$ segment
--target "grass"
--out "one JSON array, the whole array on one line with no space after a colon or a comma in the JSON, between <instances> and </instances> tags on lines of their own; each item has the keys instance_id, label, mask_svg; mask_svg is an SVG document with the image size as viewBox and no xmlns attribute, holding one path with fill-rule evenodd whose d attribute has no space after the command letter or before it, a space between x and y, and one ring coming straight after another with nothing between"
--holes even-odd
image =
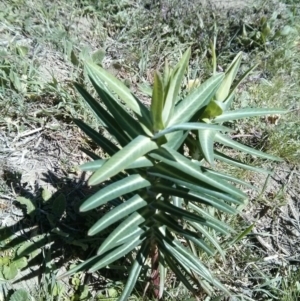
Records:
<instances>
[{"instance_id":1,"label":"grass","mask_svg":"<svg viewBox=\"0 0 300 301\"><path fill-rule=\"evenodd\" d=\"M47 205L40 190L34 191L7 176L7 169L16 175L19 165L10 160L14 156L20 160L29 149L29 155L50 157L52 161L52 170L61 169L61 177L55 185L55 191L62 191L68 202L69 213L64 223L73 223L77 205L91 192L77 178L77 172L74 166L87 160L80 154L79 147L83 146L91 150L96 148L77 129L70 120L74 117L81 119L100 131L104 131L71 86L73 80L87 81L81 70L80 60L91 56L136 91L141 84L151 84L154 70L161 68L166 58L172 65L187 47L191 45L193 54L188 73L190 78L198 77L202 81L210 75L212 71L209 42L217 32L218 67L223 69L239 49L244 51L243 70L256 62L259 66L237 93L237 107L253 106L280 107L290 110L289 114L280 117L277 124L273 124L267 119L244 120L236 124L238 139L284 159L285 163L274 166L285 170L292 165L299 171L300 147L299 89L300 75L300 41L298 35L300 28L299 5L292 1L271 1L259 2L245 11L236 10L228 17L222 12L191 2L175 0L166 1L166 7L162 8L153 1L67 1L57 0L47 3L40 0L25 1L19 0L0 2L0 100L0 202L6 205L20 195L33 199L42 213L52 214L51 203ZM298 300L300 293L299 280L299 264L291 259L292 255L266 260L272 254L285 254L276 250L270 253L257 239L258 235L250 234L233 245L228 244L233 238L224 239L223 245L229 255L227 263L222 263L217 254L214 258L202 257L212 270L220 276L236 295L238 300ZM64 287L61 291L57 289L55 277L59 264L53 264L54 259L44 252L41 257L45 265L45 286L32 293L39 300L63 300L93 300L115 300L112 296L122 289L122 277L116 277L116 273L109 270L93 276L98 285L84 281L85 273L59 283ZM247 211L249 219L238 216L230 220L232 227L241 233L253 223L262 236L275 234L261 224L278 218L290 199L286 190L299 191L296 173L279 176L283 183L271 182L258 198L259 193L251 195L251 204ZM68 241L65 253L58 256L65 263L84 258L85 246L91 254L97 246L94 242L84 240L84 234L76 235L72 234L73 241ZM270 20L271 32L266 44L260 44L250 37L252 32L261 30L259 23L263 16ZM170 276L168 282L169 293L165 300L186 300L190 297L183 286L176 287L178 283ZM53 229L45 215L39 213L36 220L23 219L22 223ZM264 178L258 178L250 172L230 170L261 188ZM95 220L94 216L86 216L81 220L86 230ZM271 207L265 219L257 217L257 212L264 207ZM243 25L247 25L248 39L243 41L240 35ZM141 300L143 292L137 289L131 300ZM271 167L259 160L251 160L253 165ZM86 294L85 282L93 290ZM50 202L55 202L55 192ZM60 243L65 242L60 233ZM229 216L220 216L226 221ZM79 246L72 244L76 239ZM63 150L59 153L55 152L58 148Z\"/></svg>"}]
</instances>

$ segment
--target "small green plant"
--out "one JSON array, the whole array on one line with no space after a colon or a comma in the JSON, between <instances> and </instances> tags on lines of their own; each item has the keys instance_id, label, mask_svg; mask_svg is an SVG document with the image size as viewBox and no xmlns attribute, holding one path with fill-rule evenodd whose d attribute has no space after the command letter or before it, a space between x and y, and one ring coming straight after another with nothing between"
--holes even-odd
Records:
<instances>
[{"instance_id":1,"label":"small green plant","mask_svg":"<svg viewBox=\"0 0 300 301\"><path fill-rule=\"evenodd\" d=\"M274 109L259 109L249 108L230 111L236 87L254 68L249 69L238 82L234 82L242 57L241 52L237 55L224 74L215 72L216 61L214 56L214 75L183 98L180 93L191 50L187 50L173 70L166 63L163 74L155 72L151 105L149 109L121 82L102 68L91 62L85 62L86 71L95 89L106 108L89 94L81 85L75 83L76 88L98 116L99 120L112 137L111 141L80 120L74 122L109 155L109 159L103 159L86 150L87 154L94 160L81 166L82 171L92 171L93 175L89 179L89 185L107 184L80 206L80 212L92 210L113 200L117 199L122 202L106 214L90 228L88 235L94 235L115 224L114 229L99 247L97 255L67 272L62 277L86 268L93 272L105 267L132 251L135 258L130 270L127 283L119 300L127 300L134 287L147 259L151 258L151 273L150 280L155 297L162 298L168 268L172 270L180 281L192 292L202 289L209 293L213 293L212 285L229 295L228 290L200 260L195 250L199 248L211 256L215 255L215 249L225 258L224 252L219 243L222 236L227 235L234 230L219 219L219 211L234 215L240 205L246 204L247 196L232 183L252 187L242 180L214 170L214 160L218 160L243 168L266 173L270 172L243 163L228 156L223 152L216 150L215 142L258 157L274 160L278 158L241 144L224 134L234 130L223 125L237 119L268 114L282 114L284 110Z\"/></svg>"}]
</instances>

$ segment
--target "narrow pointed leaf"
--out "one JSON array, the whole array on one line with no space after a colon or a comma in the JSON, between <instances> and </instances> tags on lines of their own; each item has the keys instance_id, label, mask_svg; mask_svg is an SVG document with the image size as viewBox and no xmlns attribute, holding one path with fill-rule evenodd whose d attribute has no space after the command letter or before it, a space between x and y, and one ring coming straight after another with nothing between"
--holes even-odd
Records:
<instances>
[{"instance_id":1,"label":"narrow pointed leaf","mask_svg":"<svg viewBox=\"0 0 300 301\"><path fill-rule=\"evenodd\" d=\"M87 155L94 160L97 160L102 159L100 157L91 151L86 149L82 147L79 147L79 151L80 150L86 154Z\"/></svg>"},{"instance_id":2,"label":"narrow pointed leaf","mask_svg":"<svg viewBox=\"0 0 300 301\"><path fill-rule=\"evenodd\" d=\"M187 278L187 275L184 275L182 272L174 262L174 261L178 261L176 259L174 260L172 255L168 249L167 249L162 243L158 246L163 249L164 254L166 263L167 263L170 268L174 273L178 279L178 280L182 282L188 290L195 293L195 289L194 288L190 283ZM180 266L181 266L181 263L179 262L176 263ZM189 274L188 275L191 279L191 275ZM185 270L187 274L189 272Z\"/></svg>"},{"instance_id":3,"label":"narrow pointed leaf","mask_svg":"<svg viewBox=\"0 0 300 301\"><path fill-rule=\"evenodd\" d=\"M85 163L79 166L82 171L93 171L93 172L97 170L104 165L105 161L106 163L108 159L98 159L93 161ZM153 164L150 160L145 157L140 157L126 168L126 170L129 169L134 169L138 168L149 167L153 166Z\"/></svg>"},{"instance_id":4,"label":"narrow pointed leaf","mask_svg":"<svg viewBox=\"0 0 300 301\"><path fill-rule=\"evenodd\" d=\"M149 112L145 106L133 96L131 92L126 85L109 73L102 68L92 62L88 62L86 65L86 69L89 75L97 85L97 82L105 82L111 90L113 90L126 104L130 109L138 115L136 116L142 117L145 121L145 125L149 128L151 128L151 122Z\"/></svg>"},{"instance_id":5,"label":"narrow pointed leaf","mask_svg":"<svg viewBox=\"0 0 300 301\"><path fill-rule=\"evenodd\" d=\"M205 158L208 163L212 165L214 164L214 139L216 132L217 131L211 130L200 130L199 129L198 134L200 145L200 147Z\"/></svg>"},{"instance_id":6,"label":"narrow pointed leaf","mask_svg":"<svg viewBox=\"0 0 300 301\"><path fill-rule=\"evenodd\" d=\"M225 257L225 253L224 251L216 240L204 227L199 224L191 222L189 222L193 227L201 233L210 241L220 254L223 260L226 261Z\"/></svg>"},{"instance_id":7,"label":"narrow pointed leaf","mask_svg":"<svg viewBox=\"0 0 300 301\"><path fill-rule=\"evenodd\" d=\"M113 250L109 252L109 254L100 259L100 260L89 269L89 272L92 273L108 265L122 257L126 255L136 247L141 244L141 242L144 240L139 237L135 238L135 239L128 243L120 246Z\"/></svg>"},{"instance_id":8,"label":"narrow pointed leaf","mask_svg":"<svg viewBox=\"0 0 300 301\"><path fill-rule=\"evenodd\" d=\"M159 274L160 278L159 289L159 294L158 299L161 299L163 295L166 279L167 274L167 270L166 263L164 259L164 255L160 250L159 255Z\"/></svg>"},{"instance_id":9,"label":"narrow pointed leaf","mask_svg":"<svg viewBox=\"0 0 300 301\"><path fill-rule=\"evenodd\" d=\"M199 182L190 180L189 176L181 176L176 173L176 169L168 167L165 163L159 163L153 169L149 169L148 174L165 179L181 186L188 189L192 192L201 193L207 194L209 196L213 196L229 202L232 202L238 204L243 204L243 201L248 198L244 193L242 197L235 197L230 194L222 192L222 190L217 189L212 186Z\"/></svg>"},{"instance_id":10,"label":"narrow pointed leaf","mask_svg":"<svg viewBox=\"0 0 300 301\"><path fill-rule=\"evenodd\" d=\"M89 105L96 114L107 129L111 135L113 135L122 146L126 145L129 141L124 134L122 129L113 117L89 94L82 86L77 83L74 83L74 85L77 90Z\"/></svg>"},{"instance_id":11,"label":"narrow pointed leaf","mask_svg":"<svg viewBox=\"0 0 300 301\"><path fill-rule=\"evenodd\" d=\"M76 273L80 271L88 269L98 261L101 259L101 255L97 255L92 257L77 265L71 269L70 269L66 272L58 276L56 276L56 279L59 280L63 278L67 277Z\"/></svg>"},{"instance_id":12,"label":"narrow pointed leaf","mask_svg":"<svg viewBox=\"0 0 300 301\"><path fill-rule=\"evenodd\" d=\"M93 85L100 98L105 105L107 109L114 118L116 120L117 120L119 125L122 129L119 133L126 133L126 135L132 139L138 136L145 133L143 126L135 119L129 113L124 106L109 93L104 85L100 82L96 83L91 77L90 79ZM147 130L146 133L152 133Z\"/></svg>"},{"instance_id":13,"label":"narrow pointed leaf","mask_svg":"<svg viewBox=\"0 0 300 301\"><path fill-rule=\"evenodd\" d=\"M80 120L78 119L74 119L74 123L83 131L96 143L101 147L102 147L105 152L112 156L114 154L119 150L119 148L106 138L97 132Z\"/></svg>"},{"instance_id":14,"label":"narrow pointed leaf","mask_svg":"<svg viewBox=\"0 0 300 301\"><path fill-rule=\"evenodd\" d=\"M257 190L258 188L245 181L244 181L233 176L228 174L222 173L216 171L211 169L205 168L206 172L210 173L219 177L227 181L235 182L236 183L247 187L254 190Z\"/></svg>"},{"instance_id":15,"label":"narrow pointed leaf","mask_svg":"<svg viewBox=\"0 0 300 301\"><path fill-rule=\"evenodd\" d=\"M151 108L151 114L153 125L154 132L155 132L164 128L164 126L162 118L162 114L164 103L164 87L163 80L159 72L156 72L154 76L154 84L153 89L152 100L150 110Z\"/></svg>"},{"instance_id":16,"label":"narrow pointed leaf","mask_svg":"<svg viewBox=\"0 0 300 301\"><path fill-rule=\"evenodd\" d=\"M128 193L151 185L151 183L147 180L138 174L134 174L124 178L124 179L120 180L102 188L101 190L86 200L80 207L80 212L85 212L91 210L108 202L109 201ZM93 231L90 230L90 236Z\"/></svg>"},{"instance_id":17,"label":"narrow pointed leaf","mask_svg":"<svg viewBox=\"0 0 300 301\"><path fill-rule=\"evenodd\" d=\"M171 219L170 220L170 216L163 214L156 214L154 218L159 222L165 225L171 230L178 233L178 234L183 236L188 240L192 241L194 243L209 255L213 255L213 250L201 239L199 237L197 232L193 232L187 229L184 229Z\"/></svg>"},{"instance_id":18,"label":"narrow pointed leaf","mask_svg":"<svg viewBox=\"0 0 300 301\"><path fill-rule=\"evenodd\" d=\"M196 112L209 103L213 96L216 90L224 78L224 74L217 74L209 79L192 92L183 100L177 105L175 109L174 114L169 121L168 126L174 125L185 122L189 121L194 116Z\"/></svg>"},{"instance_id":19,"label":"narrow pointed leaf","mask_svg":"<svg viewBox=\"0 0 300 301\"><path fill-rule=\"evenodd\" d=\"M204 224L203 225L209 228L211 228L225 235L226 235L230 232L234 232L232 228L228 225L226 223L222 222L215 218L213 216L191 202L189 202L188 205L189 209L194 211L196 212L205 219L206 223ZM200 225L202 224L200 223L199 223Z\"/></svg>"},{"instance_id":20,"label":"narrow pointed leaf","mask_svg":"<svg viewBox=\"0 0 300 301\"><path fill-rule=\"evenodd\" d=\"M239 52L228 68L225 73L225 77L215 95L217 101L224 101L227 97L229 94L230 89L233 82L239 69L242 57L242 52Z\"/></svg>"},{"instance_id":21,"label":"narrow pointed leaf","mask_svg":"<svg viewBox=\"0 0 300 301\"><path fill-rule=\"evenodd\" d=\"M198 193L196 192L192 192L185 189L183 189L168 187L162 185L155 187L151 188L152 191L164 191L164 193L169 193L167 194L178 196L183 198L183 199L192 201L208 205L213 207L224 212L231 214L236 214L236 210L221 200L214 197L203 194ZM242 202L238 202L239 205Z\"/></svg>"},{"instance_id":22,"label":"narrow pointed leaf","mask_svg":"<svg viewBox=\"0 0 300 301\"><path fill-rule=\"evenodd\" d=\"M240 161L236 160L217 151L215 151L215 159L219 160L231 165L241 168L253 171L258 173L269 174L273 174L273 172L272 171L256 167L243 163Z\"/></svg>"},{"instance_id":23,"label":"narrow pointed leaf","mask_svg":"<svg viewBox=\"0 0 300 301\"><path fill-rule=\"evenodd\" d=\"M184 123L176 125L174 125L163 130L154 135L152 139L156 139L167 134L175 131L179 131L184 130L184 131L197 130L211 130L229 132L234 131L231 129L223 126L219 126L212 124L196 122L191 122L189 123Z\"/></svg>"},{"instance_id":24,"label":"narrow pointed leaf","mask_svg":"<svg viewBox=\"0 0 300 301\"><path fill-rule=\"evenodd\" d=\"M136 284L138 278L144 265L149 253L150 247L148 242L144 242L141 247L141 248L138 253L130 271L126 284L123 290L121 295L118 300L119 301L127 301L129 298L132 291Z\"/></svg>"},{"instance_id":25,"label":"narrow pointed leaf","mask_svg":"<svg viewBox=\"0 0 300 301\"><path fill-rule=\"evenodd\" d=\"M134 231L135 229L140 228L140 225L146 222L146 220L153 214L148 210L142 210L144 211L134 213L127 218L118 226L110 234L101 245L98 251L98 254L101 254L109 250L120 240L125 236Z\"/></svg>"},{"instance_id":26,"label":"narrow pointed leaf","mask_svg":"<svg viewBox=\"0 0 300 301\"><path fill-rule=\"evenodd\" d=\"M89 180L89 185L95 185L100 183L115 175L124 169L139 158L143 156L152 150L156 149L158 148L157 144L147 137L143 136L139 136L136 138L122 149L110 158L99 170L95 172Z\"/></svg>"},{"instance_id":27,"label":"narrow pointed leaf","mask_svg":"<svg viewBox=\"0 0 300 301\"><path fill-rule=\"evenodd\" d=\"M232 102L234 98L234 95L235 91L237 88L241 83L252 71L254 69L258 66L257 65L253 65L255 66L250 67L238 80L234 85L227 97L224 103L227 109L230 108Z\"/></svg>"},{"instance_id":28,"label":"narrow pointed leaf","mask_svg":"<svg viewBox=\"0 0 300 301\"><path fill-rule=\"evenodd\" d=\"M159 150L159 157L162 161L171 166L181 171L180 172L179 175L184 173L199 180L223 191L238 197L244 197L246 195L232 185L228 183L223 181L219 178L203 173L199 167L184 156L173 150L165 146ZM151 154L152 157L157 156ZM165 149L165 151L162 150Z\"/></svg>"},{"instance_id":29,"label":"narrow pointed leaf","mask_svg":"<svg viewBox=\"0 0 300 301\"><path fill-rule=\"evenodd\" d=\"M276 109L253 108L245 108L247 109L242 109L231 111L224 112L222 115L216 117L213 121L218 123L221 122L231 121L239 119L252 117L257 116L262 116L270 114L284 114L288 112L286 110Z\"/></svg>"},{"instance_id":30,"label":"narrow pointed leaf","mask_svg":"<svg viewBox=\"0 0 300 301\"><path fill-rule=\"evenodd\" d=\"M197 215L183 209L177 207L171 204L170 203L157 201L152 204L153 207L159 210L162 210L162 212L167 212L171 214L172 215L177 216L183 219L194 221L201 223L205 223L205 219L204 219Z\"/></svg>"},{"instance_id":31,"label":"narrow pointed leaf","mask_svg":"<svg viewBox=\"0 0 300 301\"><path fill-rule=\"evenodd\" d=\"M99 169L100 167L104 165L104 163L108 160L106 159L99 159L85 163L81 165L80 164L80 169L83 171L95 171Z\"/></svg>"},{"instance_id":32,"label":"narrow pointed leaf","mask_svg":"<svg viewBox=\"0 0 300 301\"><path fill-rule=\"evenodd\" d=\"M243 152L266 159L268 159L276 161L282 161L282 159L272 155L267 154L263 152L252 148L235 141L219 133L217 133L215 137L215 140L220 143Z\"/></svg>"},{"instance_id":33,"label":"narrow pointed leaf","mask_svg":"<svg viewBox=\"0 0 300 301\"><path fill-rule=\"evenodd\" d=\"M93 235L100 232L105 229L112 224L120 220L136 211L141 208L147 206L147 202L139 195L137 194L128 200L127 200L107 213L90 228L88 235Z\"/></svg>"},{"instance_id":34,"label":"narrow pointed leaf","mask_svg":"<svg viewBox=\"0 0 300 301\"><path fill-rule=\"evenodd\" d=\"M166 125L173 114L174 110L175 102L182 84L184 76L184 74L188 65L189 60L191 51L190 47L184 54L179 62L172 72L171 78L169 84L162 114L163 123Z\"/></svg>"}]
</instances>

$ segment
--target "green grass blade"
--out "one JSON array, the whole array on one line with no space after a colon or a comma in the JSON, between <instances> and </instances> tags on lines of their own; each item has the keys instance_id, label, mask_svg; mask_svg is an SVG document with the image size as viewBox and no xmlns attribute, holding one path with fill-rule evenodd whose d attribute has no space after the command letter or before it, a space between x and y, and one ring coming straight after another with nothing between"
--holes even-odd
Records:
<instances>
[{"instance_id":1,"label":"green grass blade","mask_svg":"<svg viewBox=\"0 0 300 301\"><path fill-rule=\"evenodd\" d=\"M105 229L112 224L115 223L120 220L136 211L141 208L146 206L148 202L144 200L141 196L137 194L128 200L127 200L107 213L99 220L89 229L88 235L94 235L100 232Z\"/></svg>"},{"instance_id":2,"label":"green grass blade","mask_svg":"<svg viewBox=\"0 0 300 301\"><path fill-rule=\"evenodd\" d=\"M152 150L156 149L158 148L157 144L147 137L143 136L139 136L136 138L122 149L115 154L97 171L93 174L89 180L88 185L95 185L100 183L115 175L124 169L139 158L143 156Z\"/></svg>"}]
</instances>

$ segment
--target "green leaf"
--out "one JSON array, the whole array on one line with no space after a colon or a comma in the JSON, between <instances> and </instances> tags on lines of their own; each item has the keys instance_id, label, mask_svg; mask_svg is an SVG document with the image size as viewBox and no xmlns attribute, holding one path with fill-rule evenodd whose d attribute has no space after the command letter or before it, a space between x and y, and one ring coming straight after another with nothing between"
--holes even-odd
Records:
<instances>
[{"instance_id":1,"label":"green leaf","mask_svg":"<svg viewBox=\"0 0 300 301\"><path fill-rule=\"evenodd\" d=\"M115 223L120 220L136 211L141 208L147 206L148 203L138 194L127 200L120 205L116 207L108 213L106 214L91 227L87 235L93 235L100 232L112 224Z\"/></svg>"},{"instance_id":2,"label":"green leaf","mask_svg":"<svg viewBox=\"0 0 300 301\"><path fill-rule=\"evenodd\" d=\"M190 122L188 123L184 123L176 125L171 126L161 131L154 135L152 139L156 139L167 134L175 131L179 131L183 130L187 131L194 130L209 130L222 131L229 132L234 131L231 129L223 126L219 126L217 125L199 122Z\"/></svg>"},{"instance_id":3,"label":"green leaf","mask_svg":"<svg viewBox=\"0 0 300 301\"><path fill-rule=\"evenodd\" d=\"M235 214L236 210L232 207L227 204L220 199L214 198L216 197L206 195L206 194L194 192L187 189L181 188L175 188L166 186L161 184L162 185L158 185L155 187L151 187L151 191L159 191L164 193L162 194L165 194L177 196L187 200L200 203L211 206L217 209L230 214ZM240 202L237 203L240 204Z\"/></svg>"},{"instance_id":4,"label":"green leaf","mask_svg":"<svg viewBox=\"0 0 300 301\"><path fill-rule=\"evenodd\" d=\"M226 99L229 94L230 89L233 82L239 69L242 57L242 52L239 52L225 72L225 77L215 95L217 101L222 101L222 102Z\"/></svg>"},{"instance_id":5,"label":"green leaf","mask_svg":"<svg viewBox=\"0 0 300 301\"><path fill-rule=\"evenodd\" d=\"M217 151L215 151L215 159L219 160L231 165L241 168L253 171L259 173L270 174L274 173L272 171L256 167L243 163L240 161L234 159L221 153Z\"/></svg>"},{"instance_id":6,"label":"green leaf","mask_svg":"<svg viewBox=\"0 0 300 301\"><path fill-rule=\"evenodd\" d=\"M113 183L103 188L98 192L86 200L80 207L80 211L85 212L107 203L107 202L116 198L123 195L131 192L151 185L151 183L147 180L138 174L134 174L127 177L123 179Z\"/></svg>"},{"instance_id":7,"label":"green leaf","mask_svg":"<svg viewBox=\"0 0 300 301\"><path fill-rule=\"evenodd\" d=\"M111 116L87 91L80 85L76 83L74 83L74 85L77 90L92 109L96 114L100 120L102 124L106 127L110 134L113 135L122 146L126 145L129 141L129 140L124 133L122 129L116 121L116 119ZM102 99L106 99L104 96Z\"/></svg>"},{"instance_id":8,"label":"green leaf","mask_svg":"<svg viewBox=\"0 0 300 301\"><path fill-rule=\"evenodd\" d=\"M211 228L225 235L228 235L228 233L233 232L234 232L232 228L230 226L214 217L210 214L204 210L197 206L191 202L189 202L188 205L189 209L196 212L205 219L205 224L202 223L202 225L207 226L205 227Z\"/></svg>"},{"instance_id":9,"label":"green leaf","mask_svg":"<svg viewBox=\"0 0 300 301\"><path fill-rule=\"evenodd\" d=\"M97 160L85 163L79 166L82 171L93 171L93 172L97 170L101 167L102 167L105 162L107 162L108 159L99 159ZM130 169L134 169L153 166L153 164L150 160L145 157L140 157L126 168L126 170Z\"/></svg>"},{"instance_id":10,"label":"green leaf","mask_svg":"<svg viewBox=\"0 0 300 301\"><path fill-rule=\"evenodd\" d=\"M56 279L59 280L65 277L67 277L71 275L80 271L85 270L89 268L100 260L103 256L104 255L97 255L92 257L77 265L70 269L66 272L58 276L56 276Z\"/></svg>"},{"instance_id":11,"label":"green leaf","mask_svg":"<svg viewBox=\"0 0 300 301\"><path fill-rule=\"evenodd\" d=\"M256 225L254 224L251 225L245 229L245 230L232 240L229 244L232 245L241 240L250 233L251 233L253 228Z\"/></svg>"},{"instance_id":12,"label":"green leaf","mask_svg":"<svg viewBox=\"0 0 300 301\"><path fill-rule=\"evenodd\" d=\"M3 266L2 268L2 272L6 280L10 280L14 279L17 275L18 274L18 270L15 264L13 263L11 263L11 264Z\"/></svg>"},{"instance_id":13,"label":"green leaf","mask_svg":"<svg viewBox=\"0 0 300 301\"><path fill-rule=\"evenodd\" d=\"M136 160L151 151L158 148L157 144L147 137L143 136L139 136L136 138L122 149L115 154L97 171L92 175L88 182L89 185L95 185L100 183L115 175L124 169Z\"/></svg>"},{"instance_id":14,"label":"green leaf","mask_svg":"<svg viewBox=\"0 0 300 301\"><path fill-rule=\"evenodd\" d=\"M213 76L206 81L202 84L190 94L179 103L178 104L175 109L174 114L171 118L168 126L176 125L177 124L190 121L191 119L199 110L210 102L216 90L224 78L224 74L218 74Z\"/></svg>"},{"instance_id":15,"label":"green leaf","mask_svg":"<svg viewBox=\"0 0 300 301\"><path fill-rule=\"evenodd\" d=\"M110 251L109 254L100 259L100 260L89 269L89 272L92 273L106 266L124 256L134 249L136 247L141 244L141 242L145 239L143 238L137 237L131 241L130 242L120 246L115 249Z\"/></svg>"},{"instance_id":16,"label":"green leaf","mask_svg":"<svg viewBox=\"0 0 300 301\"><path fill-rule=\"evenodd\" d=\"M284 114L288 112L289 111L278 109L274 109L254 108L245 108L247 109L242 109L231 111L224 112L222 115L216 117L213 121L218 123L221 122L231 121L239 119L252 117L257 116L263 116L269 114Z\"/></svg>"},{"instance_id":17,"label":"green leaf","mask_svg":"<svg viewBox=\"0 0 300 301\"><path fill-rule=\"evenodd\" d=\"M178 174L184 179L185 178L185 174L210 185L221 190L222 191L227 192L235 196L244 198L246 195L232 185L214 176L208 175L201 171L199 167L184 156L173 150L164 146L159 151L159 155L154 154L150 154L151 157L160 159L163 162L179 170Z\"/></svg>"},{"instance_id":18,"label":"green leaf","mask_svg":"<svg viewBox=\"0 0 300 301\"><path fill-rule=\"evenodd\" d=\"M28 264L26 257L20 257L22 258L13 261L17 269L21 269L27 266Z\"/></svg>"},{"instance_id":19,"label":"green leaf","mask_svg":"<svg viewBox=\"0 0 300 301\"><path fill-rule=\"evenodd\" d=\"M170 252L164 245L161 241L162 240L158 240L159 249L162 250L166 262L171 269L181 282L193 293L195 293L195 290L188 280L188 279L187 275L184 275L180 269L177 267L179 266L183 269L184 269L187 274L188 274L189 278L194 279L187 270L183 267L182 263L178 261L175 259L174 258ZM176 261L176 264L173 262Z\"/></svg>"},{"instance_id":20,"label":"green leaf","mask_svg":"<svg viewBox=\"0 0 300 301\"><path fill-rule=\"evenodd\" d=\"M222 114L223 112L222 108L221 107L219 103L215 101L211 101L207 106L199 119L201 120L206 119L211 119L216 117Z\"/></svg>"},{"instance_id":21,"label":"green leaf","mask_svg":"<svg viewBox=\"0 0 300 301\"><path fill-rule=\"evenodd\" d=\"M92 58L93 62L97 64L101 64L104 58L106 53L104 49L100 49L96 50L92 55Z\"/></svg>"},{"instance_id":22,"label":"green leaf","mask_svg":"<svg viewBox=\"0 0 300 301\"><path fill-rule=\"evenodd\" d=\"M74 123L84 132L96 143L101 147L103 148L103 150L111 156L116 153L119 149L119 148L106 138L97 132L80 120L78 119L73 119Z\"/></svg>"},{"instance_id":23,"label":"green leaf","mask_svg":"<svg viewBox=\"0 0 300 301\"><path fill-rule=\"evenodd\" d=\"M122 238L135 230L140 227L140 225L146 222L147 220L153 213L146 209L147 210L143 210L140 212L136 212L132 214L113 230L101 245L98 251L98 254L102 254L117 245L118 245L118 240L119 242Z\"/></svg>"},{"instance_id":24,"label":"green leaf","mask_svg":"<svg viewBox=\"0 0 300 301\"><path fill-rule=\"evenodd\" d=\"M36 207L33 201L27 198L18 196L16 199L16 201L20 203L20 204L25 206L26 208L26 214L30 215L32 217L35 215Z\"/></svg>"},{"instance_id":25,"label":"green leaf","mask_svg":"<svg viewBox=\"0 0 300 301\"><path fill-rule=\"evenodd\" d=\"M227 109L230 108L231 103L234 98L234 95L235 91L237 88L241 83L252 71L254 69L258 66L257 65L253 65L255 66L250 67L237 81L234 85L227 97L224 103Z\"/></svg>"},{"instance_id":26,"label":"green leaf","mask_svg":"<svg viewBox=\"0 0 300 301\"><path fill-rule=\"evenodd\" d=\"M43 188L42 195L43 200L46 202L51 199L52 195L50 191L45 188Z\"/></svg>"},{"instance_id":27,"label":"green leaf","mask_svg":"<svg viewBox=\"0 0 300 301\"><path fill-rule=\"evenodd\" d=\"M154 84L153 89L151 106L150 108L153 126L154 133L164 128L163 120L162 118L162 114L164 103L164 87L163 80L159 72L155 72L154 77Z\"/></svg>"},{"instance_id":28,"label":"green leaf","mask_svg":"<svg viewBox=\"0 0 300 301\"><path fill-rule=\"evenodd\" d=\"M211 165L215 164L214 163L214 139L216 132L217 131L211 130L198 130L198 134L200 145L201 150L207 162Z\"/></svg>"},{"instance_id":29,"label":"green leaf","mask_svg":"<svg viewBox=\"0 0 300 301\"><path fill-rule=\"evenodd\" d=\"M248 197L243 193L243 197L235 197L231 194L225 193L221 190L215 188L202 182L194 181L191 180L188 175L184 176L179 176L175 168L171 168L166 165L162 163L158 163L153 169L149 169L148 174L165 179L182 187L190 190L194 193L206 194L210 197L211 196L230 202L238 204L243 204L245 199Z\"/></svg>"},{"instance_id":30,"label":"green leaf","mask_svg":"<svg viewBox=\"0 0 300 301\"><path fill-rule=\"evenodd\" d=\"M136 283L139 276L146 260L148 256L150 249L149 242L145 241L138 252L135 260L132 266L125 286L120 297L119 297L118 301L127 301Z\"/></svg>"},{"instance_id":31,"label":"green leaf","mask_svg":"<svg viewBox=\"0 0 300 301\"><path fill-rule=\"evenodd\" d=\"M225 253L224 251L219 244L215 238L201 225L197 223L189 222L190 226L191 225L208 239L218 251L220 254L223 260L226 261L225 257Z\"/></svg>"},{"instance_id":32,"label":"green leaf","mask_svg":"<svg viewBox=\"0 0 300 301\"><path fill-rule=\"evenodd\" d=\"M135 119L129 113L125 107L108 92L106 88L101 82L96 84L91 77L90 79L93 85L99 96L109 112L113 116L114 122L118 121L119 126L114 129L117 130L121 127L120 133L116 137L124 132L132 139L133 139L139 135L147 134L152 135L152 133L149 129L145 131L145 128Z\"/></svg>"},{"instance_id":33,"label":"green leaf","mask_svg":"<svg viewBox=\"0 0 300 301\"><path fill-rule=\"evenodd\" d=\"M163 124L167 125L174 112L175 102L182 84L185 71L188 65L189 60L191 52L190 47L184 54L179 62L172 72L171 79L168 85L168 88L164 104L162 115Z\"/></svg>"},{"instance_id":34,"label":"green leaf","mask_svg":"<svg viewBox=\"0 0 300 301\"><path fill-rule=\"evenodd\" d=\"M31 298L28 292L23 289L19 289L15 291L11 296L9 300L10 301L27 301L31 300Z\"/></svg>"},{"instance_id":35,"label":"green leaf","mask_svg":"<svg viewBox=\"0 0 300 301\"><path fill-rule=\"evenodd\" d=\"M110 89L114 91L126 104L129 108L139 116L143 121L145 126L150 130L152 126L149 112L145 106L133 96L130 90L120 81L102 68L91 62L88 62L85 64L87 72L94 82L99 86L103 85L103 83L106 83Z\"/></svg>"},{"instance_id":36,"label":"green leaf","mask_svg":"<svg viewBox=\"0 0 300 301\"><path fill-rule=\"evenodd\" d=\"M238 150L246 153L266 159L268 159L276 161L283 161L282 159L272 155L267 154L263 152L252 148L235 141L219 133L216 133L215 138L216 141L222 144Z\"/></svg>"},{"instance_id":37,"label":"green leaf","mask_svg":"<svg viewBox=\"0 0 300 301\"><path fill-rule=\"evenodd\" d=\"M183 236L188 240L194 243L209 255L213 255L213 251L203 240L199 238L199 234L197 232L193 232L187 229L183 229L180 225L172 220L169 215L161 214L156 214L154 217L157 221L166 226L171 230L178 233L178 234Z\"/></svg>"},{"instance_id":38,"label":"green leaf","mask_svg":"<svg viewBox=\"0 0 300 301\"><path fill-rule=\"evenodd\" d=\"M61 218L66 209L66 199L64 195L64 194L60 193L58 197L54 199L52 206L52 212L57 218Z\"/></svg>"}]
</instances>

